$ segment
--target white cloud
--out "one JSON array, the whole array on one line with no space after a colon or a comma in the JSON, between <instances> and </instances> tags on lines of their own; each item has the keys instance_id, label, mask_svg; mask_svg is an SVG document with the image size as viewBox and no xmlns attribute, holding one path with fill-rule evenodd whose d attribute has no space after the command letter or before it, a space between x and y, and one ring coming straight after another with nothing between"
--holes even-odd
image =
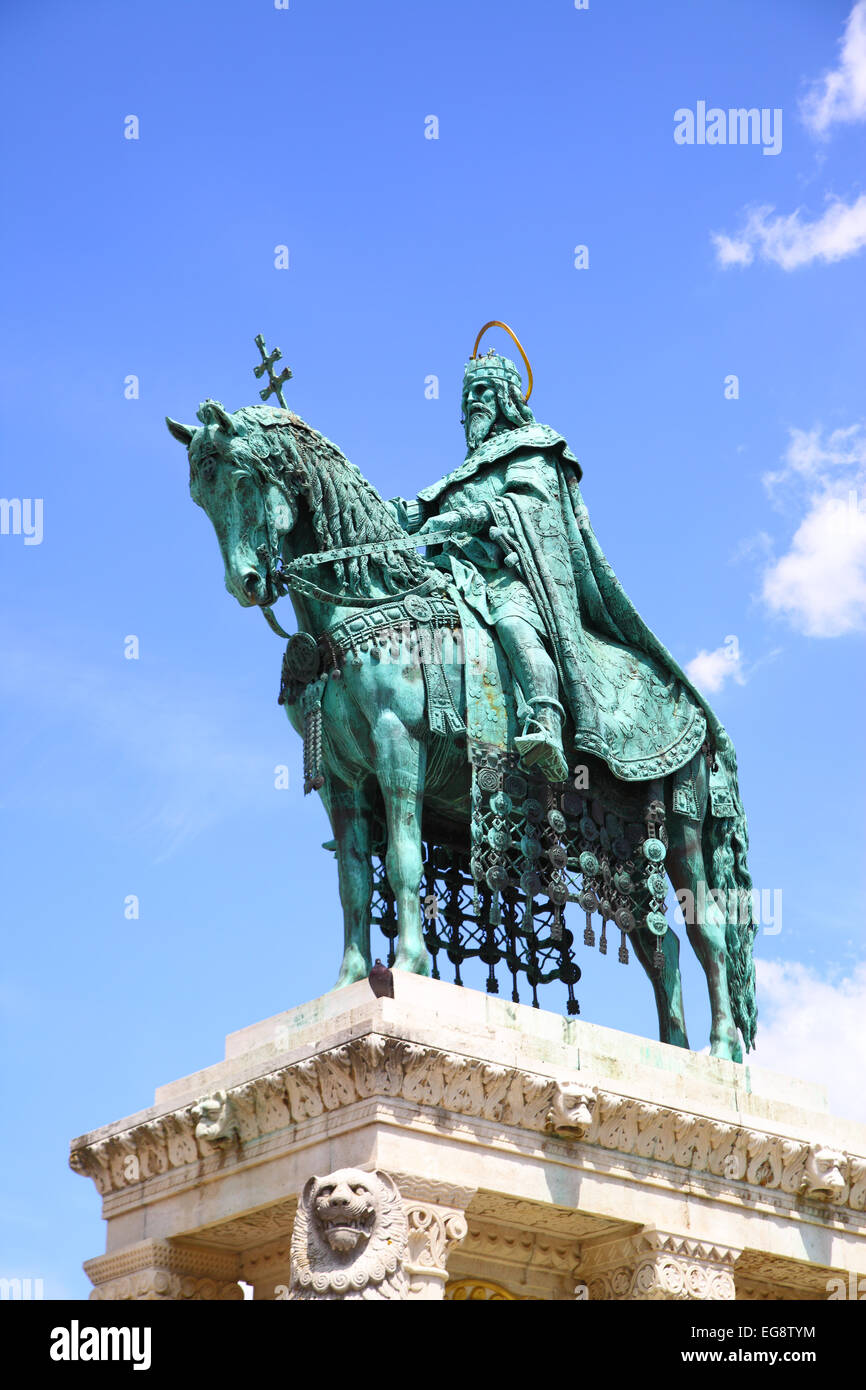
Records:
<instances>
[{"instance_id":1,"label":"white cloud","mask_svg":"<svg viewBox=\"0 0 866 1390\"><path fill-rule=\"evenodd\" d=\"M745 684L740 648L736 638L728 637L723 645L711 651L702 650L685 666L685 672L700 691L714 693L720 691L728 679L732 679L739 685Z\"/></svg>"},{"instance_id":2,"label":"white cloud","mask_svg":"<svg viewBox=\"0 0 866 1390\"><path fill-rule=\"evenodd\" d=\"M850 13L840 45L841 49L839 65L814 83L802 104L802 115L807 126L816 134L825 135L832 124L866 119L866 0L857 0Z\"/></svg>"},{"instance_id":3,"label":"white cloud","mask_svg":"<svg viewBox=\"0 0 866 1390\"><path fill-rule=\"evenodd\" d=\"M759 1021L755 1051L748 1056L748 1063L826 1086L832 1113L866 1122L866 1090L863 1085L865 1048L862 1025L866 1016L866 962L859 963L848 977L828 980L799 962L756 960Z\"/></svg>"},{"instance_id":4,"label":"white cloud","mask_svg":"<svg viewBox=\"0 0 866 1390\"><path fill-rule=\"evenodd\" d=\"M771 611L786 618L793 628L810 637L834 637L866 628L866 424L833 431L824 439L820 430L792 430L784 468L765 475L764 482L773 495L788 494L806 512L794 533L787 551L779 558L770 560L763 572L761 597Z\"/></svg>"},{"instance_id":5,"label":"white cloud","mask_svg":"<svg viewBox=\"0 0 866 1390\"><path fill-rule=\"evenodd\" d=\"M733 236L722 233L711 233L718 265L724 268L751 265L756 256L790 271L815 262L833 263L857 253L866 246L866 193L849 204L837 198L831 199L823 215L812 221L803 218L799 209L787 215L777 214L771 205L750 210L739 233Z\"/></svg>"}]
</instances>

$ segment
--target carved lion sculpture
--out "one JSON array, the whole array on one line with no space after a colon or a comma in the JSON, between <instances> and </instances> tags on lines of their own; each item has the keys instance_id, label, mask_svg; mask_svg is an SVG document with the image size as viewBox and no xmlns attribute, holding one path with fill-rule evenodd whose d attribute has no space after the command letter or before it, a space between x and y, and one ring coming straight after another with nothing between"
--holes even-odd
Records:
<instances>
[{"instance_id":1,"label":"carved lion sculpture","mask_svg":"<svg viewBox=\"0 0 866 1390\"><path fill-rule=\"evenodd\" d=\"M409 1284L403 1269L408 1237L407 1223L399 1190L391 1177L384 1172L343 1169L324 1177L313 1177L306 1183L298 1207L291 1244L291 1278L290 1299L351 1299L406 1299Z\"/></svg>"}]
</instances>

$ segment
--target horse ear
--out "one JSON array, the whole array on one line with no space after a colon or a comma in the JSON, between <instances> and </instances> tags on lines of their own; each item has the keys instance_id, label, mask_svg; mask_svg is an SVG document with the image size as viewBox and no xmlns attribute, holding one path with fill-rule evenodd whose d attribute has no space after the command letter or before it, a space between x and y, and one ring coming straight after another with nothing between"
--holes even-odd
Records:
<instances>
[{"instance_id":1,"label":"horse ear","mask_svg":"<svg viewBox=\"0 0 866 1390\"><path fill-rule=\"evenodd\" d=\"M213 412L216 417L223 432L230 436L238 435L239 431L230 413L225 410L219 402L213 402L212 405Z\"/></svg>"},{"instance_id":2,"label":"horse ear","mask_svg":"<svg viewBox=\"0 0 866 1390\"><path fill-rule=\"evenodd\" d=\"M188 426L174 420L170 417L166 417L166 423L170 432L175 439L186 447L188 447L195 433L195 427Z\"/></svg>"},{"instance_id":3,"label":"horse ear","mask_svg":"<svg viewBox=\"0 0 866 1390\"><path fill-rule=\"evenodd\" d=\"M212 399L208 399L202 405L197 416L205 423L216 422L225 434L229 436L237 436L240 432L237 425L229 412L225 410L221 403Z\"/></svg>"}]
</instances>

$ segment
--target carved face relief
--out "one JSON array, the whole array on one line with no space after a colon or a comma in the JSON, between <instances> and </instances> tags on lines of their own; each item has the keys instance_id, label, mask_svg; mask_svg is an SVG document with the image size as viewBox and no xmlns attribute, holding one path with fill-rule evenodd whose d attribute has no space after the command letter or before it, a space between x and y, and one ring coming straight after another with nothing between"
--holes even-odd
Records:
<instances>
[{"instance_id":1,"label":"carved face relief","mask_svg":"<svg viewBox=\"0 0 866 1390\"><path fill-rule=\"evenodd\" d=\"M315 1218L325 1239L333 1251L347 1254L369 1240L377 1213L376 1194L369 1175L358 1170L346 1169L316 1180L310 1199Z\"/></svg>"},{"instance_id":2,"label":"carved face relief","mask_svg":"<svg viewBox=\"0 0 866 1390\"><path fill-rule=\"evenodd\" d=\"M847 1159L844 1153L818 1145L812 1145L807 1156L803 1184L806 1196L818 1201L831 1201L845 1190L846 1184Z\"/></svg>"},{"instance_id":3,"label":"carved face relief","mask_svg":"<svg viewBox=\"0 0 866 1390\"><path fill-rule=\"evenodd\" d=\"M569 1084L560 1084L556 1088L547 1118L547 1127L558 1134L579 1139L585 1137L591 1128L596 1101L596 1094L594 1090Z\"/></svg>"}]
</instances>

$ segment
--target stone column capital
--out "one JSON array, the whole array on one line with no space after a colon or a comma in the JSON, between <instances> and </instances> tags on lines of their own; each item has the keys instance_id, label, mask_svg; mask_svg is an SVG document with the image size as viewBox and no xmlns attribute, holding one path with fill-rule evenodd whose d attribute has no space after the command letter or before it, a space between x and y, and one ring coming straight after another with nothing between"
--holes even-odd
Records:
<instances>
[{"instance_id":1,"label":"stone column capital","mask_svg":"<svg viewBox=\"0 0 866 1390\"><path fill-rule=\"evenodd\" d=\"M404 1268L409 1281L408 1298L418 1300L443 1300L448 1276L447 1265L449 1251L466 1238L468 1223L462 1209L410 1198L403 1201L408 1227L408 1244Z\"/></svg>"},{"instance_id":2,"label":"stone column capital","mask_svg":"<svg viewBox=\"0 0 866 1390\"><path fill-rule=\"evenodd\" d=\"M240 1270L239 1256L233 1251L189 1247L152 1238L85 1262L84 1269L94 1286L89 1299L99 1301L243 1301L244 1295L238 1281Z\"/></svg>"},{"instance_id":3,"label":"stone column capital","mask_svg":"<svg viewBox=\"0 0 866 1390\"><path fill-rule=\"evenodd\" d=\"M585 1297L592 1301L675 1301L688 1300L731 1301L735 1299L734 1265L741 1252L735 1248L651 1228L646 1228L636 1234L594 1246L582 1252L577 1272L578 1284L577 1297Z\"/></svg>"}]
</instances>

